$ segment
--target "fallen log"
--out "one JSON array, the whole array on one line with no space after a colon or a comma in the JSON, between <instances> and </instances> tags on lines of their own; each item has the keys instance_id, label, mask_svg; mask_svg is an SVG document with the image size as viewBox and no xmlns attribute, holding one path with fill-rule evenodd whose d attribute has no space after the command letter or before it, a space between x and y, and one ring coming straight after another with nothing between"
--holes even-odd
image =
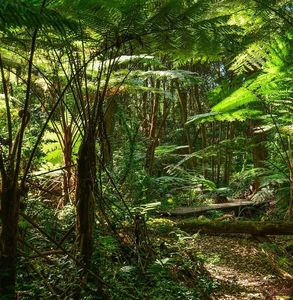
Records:
<instances>
[{"instance_id":1,"label":"fallen log","mask_svg":"<svg viewBox=\"0 0 293 300\"><path fill-rule=\"evenodd\" d=\"M217 204L211 204L206 206L192 207L180 207L173 210L169 212L161 212L160 214L161 216L182 217L186 217L197 216L202 215L209 212L213 210L230 211L235 211L235 214L238 216L244 208L257 208L261 206L266 205L268 202L255 203L251 201L236 201L234 202L225 203Z\"/></svg>"},{"instance_id":2,"label":"fallen log","mask_svg":"<svg viewBox=\"0 0 293 300\"><path fill-rule=\"evenodd\" d=\"M176 222L177 227L184 231L190 233L194 233L198 232L210 234L222 234L220 233L229 234L248 234L261 236L264 235L293 235L293 222L277 222L255 221L212 221L192 219L188 219Z\"/></svg>"}]
</instances>

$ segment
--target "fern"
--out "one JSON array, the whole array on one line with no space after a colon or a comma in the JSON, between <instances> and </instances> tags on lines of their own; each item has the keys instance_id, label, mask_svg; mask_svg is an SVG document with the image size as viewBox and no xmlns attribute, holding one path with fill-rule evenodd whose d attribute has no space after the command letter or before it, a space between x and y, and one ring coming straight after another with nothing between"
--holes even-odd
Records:
<instances>
[{"instance_id":1,"label":"fern","mask_svg":"<svg viewBox=\"0 0 293 300\"><path fill-rule=\"evenodd\" d=\"M212 111L217 112L227 112L232 111L240 107L246 106L251 103L254 102L258 101L258 98L250 91L245 87L240 88L234 92L228 97L212 108Z\"/></svg>"},{"instance_id":2,"label":"fern","mask_svg":"<svg viewBox=\"0 0 293 300\"><path fill-rule=\"evenodd\" d=\"M263 117L263 112L260 110L248 108L241 108L243 109L238 109L232 112L228 112L224 113L220 112L215 112L213 111L209 113L199 114L192 117L185 123L185 125L189 125L193 123L197 123L198 124L203 123L216 122L214 121L223 122L232 122L236 121L243 122L247 120L248 119L259 119Z\"/></svg>"},{"instance_id":3,"label":"fern","mask_svg":"<svg viewBox=\"0 0 293 300\"><path fill-rule=\"evenodd\" d=\"M226 95L222 90L230 91L230 94L223 99L217 104L213 106L210 113L194 116L187 123L187 125L194 122L200 123L218 121L243 121L247 119L261 119L267 122L272 122L271 115L264 114L262 111L267 110L267 106L271 106L275 114L277 114L279 120L285 127L291 124L293 116L291 106L292 106L293 92L291 88L293 81L292 72L293 68L291 58L292 54L291 38L289 34L286 38L275 38L275 42L268 48L269 52L265 54L267 60L261 62L261 66L262 70L254 74L247 78L243 77L237 77L235 83L238 88L232 85L229 89L225 82L222 87L217 87L210 95L212 101ZM246 59L247 64L251 62L251 59Z\"/></svg>"},{"instance_id":4,"label":"fern","mask_svg":"<svg viewBox=\"0 0 293 300\"><path fill-rule=\"evenodd\" d=\"M269 47L262 42L260 41L254 43L250 45L243 51L237 56L234 58L230 67L230 70L234 72L234 73L238 75L252 71L258 70L262 69L262 68L266 62L266 61L268 54L267 52Z\"/></svg>"},{"instance_id":5,"label":"fern","mask_svg":"<svg viewBox=\"0 0 293 300\"><path fill-rule=\"evenodd\" d=\"M43 139L44 143L42 145L42 150L45 155L45 160L54 166L61 167L63 163L63 159L62 150L58 139L55 133L54 132L46 131L46 132Z\"/></svg>"},{"instance_id":6,"label":"fern","mask_svg":"<svg viewBox=\"0 0 293 300\"><path fill-rule=\"evenodd\" d=\"M42 5L42 1L16 0L12 1L8 0L2 0L0 3L0 30L5 31L9 30L14 27L20 27L24 26L28 28L39 28L43 26L49 28L53 28L58 31L64 33L69 27L72 31L76 29L76 22L70 21L59 13L57 12L56 7L53 9L46 7L41 10L40 9Z\"/></svg>"}]
</instances>

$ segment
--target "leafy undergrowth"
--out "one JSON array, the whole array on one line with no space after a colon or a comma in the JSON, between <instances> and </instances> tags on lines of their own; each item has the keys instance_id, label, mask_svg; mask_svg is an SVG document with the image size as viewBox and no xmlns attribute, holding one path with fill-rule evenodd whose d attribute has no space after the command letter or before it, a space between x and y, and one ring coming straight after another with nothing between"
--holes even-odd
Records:
<instances>
[{"instance_id":1,"label":"leafy undergrowth","mask_svg":"<svg viewBox=\"0 0 293 300\"><path fill-rule=\"evenodd\" d=\"M144 222L138 224L142 228L133 230L130 224L121 227L114 233L100 223L94 231L94 249L91 269L97 277L90 278L86 284L80 281L80 276L82 269L75 259L72 247L76 238L72 222L75 212L72 206L66 206L61 211L57 211L36 198L27 205L26 212L39 226L42 232L31 225L21 218L19 223L22 246L18 266L17 290L19 299L25 300L36 299L74 299L74 292L82 285L81 297L88 300L109 299L113 300L130 299L142 300L146 299L163 300L181 299L188 300L208 299L215 286L213 281L204 266L204 259L196 255L190 244L189 237L176 229L171 221L166 225L167 220L157 220L149 224L149 231L145 230ZM52 241L61 241L66 233L62 250ZM102 282L104 293L102 296L98 282ZM43 233L45 232L53 238L48 239ZM169 233L174 229L173 233Z\"/></svg>"},{"instance_id":2,"label":"leafy undergrowth","mask_svg":"<svg viewBox=\"0 0 293 300\"><path fill-rule=\"evenodd\" d=\"M175 299L190 300L209 299L212 291L215 287L214 282L207 271L204 266L204 259L196 255L190 246L189 239L180 233L175 231L167 237L152 237L151 254L152 258L148 258L149 262L141 268L145 261L146 252L142 251L138 262L131 259L128 263L121 264L121 260L114 261L110 264L103 264L102 267L105 281L111 286L111 299L138 299L170 300ZM102 259L104 262L113 257L113 251L106 253L109 249L110 241L108 237L106 243L99 244L102 251Z\"/></svg>"}]
</instances>

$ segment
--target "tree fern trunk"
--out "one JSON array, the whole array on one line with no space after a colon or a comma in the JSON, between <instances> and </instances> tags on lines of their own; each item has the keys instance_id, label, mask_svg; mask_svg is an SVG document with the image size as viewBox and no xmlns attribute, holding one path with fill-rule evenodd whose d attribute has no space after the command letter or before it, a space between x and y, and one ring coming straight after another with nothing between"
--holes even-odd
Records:
<instances>
[{"instance_id":1,"label":"tree fern trunk","mask_svg":"<svg viewBox=\"0 0 293 300\"><path fill-rule=\"evenodd\" d=\"M1 299L15 299L16 270L17 250L17 235L18 227L19 211L20 195L18 186L13 179L13 176L7 176L7 178L2 178L2 186L1 209L1 213L2 227L0 239L0 291Z\"/></svg>"},{"instance_id":2,"label":"tree fern trunk","mask_svg":"<svg viewBox=\"0 0 293 300\"><path fill-rule=\"evenodd\" d=\"M76 201L77 218L76 222L77 238L77 242L79 249L79 260L88 268L90 268L91 262L93 243L94 214L95 208L95 197L94 193L96 178L96 147L94 134L88 134L88 136L83 139L78 155L77 174Z\"/></svg>"}]
</instances>

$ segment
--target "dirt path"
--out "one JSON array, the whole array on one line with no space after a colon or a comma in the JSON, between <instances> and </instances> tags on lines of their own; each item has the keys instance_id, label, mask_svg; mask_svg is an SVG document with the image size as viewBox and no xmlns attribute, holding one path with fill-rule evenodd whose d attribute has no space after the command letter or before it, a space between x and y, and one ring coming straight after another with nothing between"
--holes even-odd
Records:
<instances>
[{"instance_id":1,"label":"dirt path","mask_svg":"<svg viewBox=\"0 0 293 300\"><path fill-rule=\"evenodd\" d=\"M288 237L284 238L279 237L264 241L260 241L247 237L231 236L201 236L197 241L196 250L207 260L206 267L218 284L212 299L232 300L251 299L274 299L278 300L293 299L293 259L288 252L286 252L284 246L288 241Z\"/></svg>"}]
</instances>

